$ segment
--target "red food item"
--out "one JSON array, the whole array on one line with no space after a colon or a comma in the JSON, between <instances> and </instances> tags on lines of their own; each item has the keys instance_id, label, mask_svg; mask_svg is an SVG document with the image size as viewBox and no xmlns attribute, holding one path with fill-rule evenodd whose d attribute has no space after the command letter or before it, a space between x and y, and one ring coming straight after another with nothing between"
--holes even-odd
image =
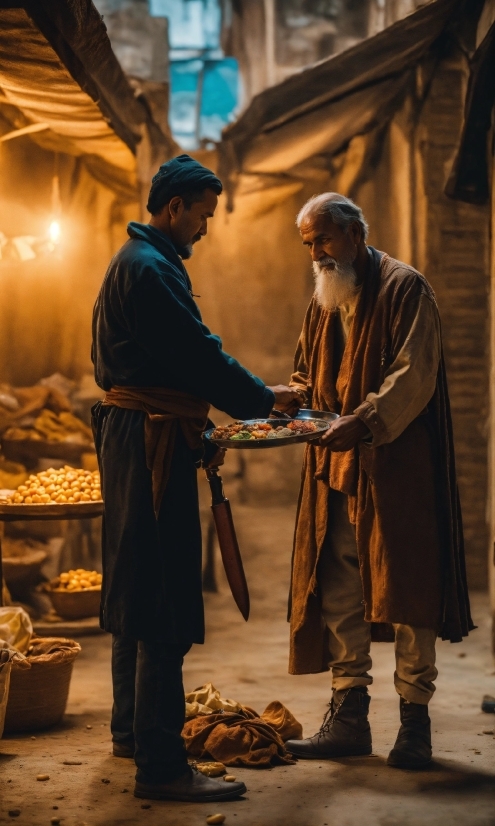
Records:
<instances>
[{"instance_id":1,"label":"red food item","mask_svg":"<svg viewBox=\"0 0 495 826\"><path fill-rule=\"evenodd\" d=\"M314 432L317 428L313 422L301 421L293 421L288 423L287 427L293 431L295 435L300 434L304 434Z\"/></svg>"}]
</instances>

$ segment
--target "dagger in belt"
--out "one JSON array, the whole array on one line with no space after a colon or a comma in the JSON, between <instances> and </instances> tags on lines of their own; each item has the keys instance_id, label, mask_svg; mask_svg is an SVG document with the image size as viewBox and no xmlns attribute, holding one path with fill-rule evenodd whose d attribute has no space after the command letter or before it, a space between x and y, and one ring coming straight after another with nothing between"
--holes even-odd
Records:
<instances>
[{"instance_id":1,"label":"dagger in belt","mask_svg":"<svg viewBox=\"0 0 495 826\"><path fill-rule=\"evenodd\" d=\"M226 574L233 597L243 617L247 621L249 617L250 607L250 598L234 524L229 500L225 496L223 488L223 481L217 467L206 468L206 476L210 486L212 497L212 511L216 528L222 559Z\"/></svg>"}]
</instances>

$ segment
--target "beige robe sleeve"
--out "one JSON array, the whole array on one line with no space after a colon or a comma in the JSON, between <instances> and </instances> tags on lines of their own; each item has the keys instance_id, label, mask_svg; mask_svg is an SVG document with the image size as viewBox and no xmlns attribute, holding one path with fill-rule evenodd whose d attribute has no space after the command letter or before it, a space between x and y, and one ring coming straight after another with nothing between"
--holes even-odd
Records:
<instances>
[{"instance_id":1,"label":"beige robe sleeve","mask_svg":"<svg viewBox=\"0 0 495 826\"><path fill-rule=\"evenodd\" d=\"M427 295L423 294L404 312L402 329L398 331L397 340L400 348L395 359L386 372L384 380L377 393L369 393L364 401L354 412L369 428L373 437L371 446L376 447L394 441L421 412L432 398L435 388L441 352L440 323L437 308Z\"/></svg>"}]
</instances>

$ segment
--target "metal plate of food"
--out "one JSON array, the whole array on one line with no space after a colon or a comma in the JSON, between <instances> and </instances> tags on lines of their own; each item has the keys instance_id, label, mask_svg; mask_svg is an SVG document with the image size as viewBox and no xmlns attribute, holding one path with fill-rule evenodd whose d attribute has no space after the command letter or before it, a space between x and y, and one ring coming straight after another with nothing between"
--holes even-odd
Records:
<instances>
[{"instance_id":1,"label":"metal plate of food","mask_svg":"<svg viewBox=\"0 0 495 826\"><path fill-rule=\"evenodd\" d=\"M292 419L286 418L253 419L215 428L206 432L205 436L220 447L231 449L263 449L316 440L331 426L332 421L338 418L336 414L328 413L321 417L298 416ZM309 411L299 411L304 414Z\"/></svg>"},{"instance_id":2,"label":"metal plate of food","mask_svg":"<svg viewBox=\"0 0 495 826\"><path fill-rule=\"evenodd\" d=\"M327 411L316 410L301 408L298 412L294 418L297 420L318 419L324 419L332 422L339 418L339 414Z\"/></svg>"}]
</instances>

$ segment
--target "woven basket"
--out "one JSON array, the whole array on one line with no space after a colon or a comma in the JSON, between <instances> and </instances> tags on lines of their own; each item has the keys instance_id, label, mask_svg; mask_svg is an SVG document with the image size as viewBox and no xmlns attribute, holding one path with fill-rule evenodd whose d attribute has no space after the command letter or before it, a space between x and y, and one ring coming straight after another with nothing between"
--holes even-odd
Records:
<instances>
[{"instance_id":1,"label":"woven basket","mask_svg":"<svg viewBox=\"0 0 495 826\"><path fill-rule=\"evenodd\" d=\"M47 557L47 553L41 550L28 550L23 557L8 557L6 553L3 557L3 572L7 585L11 591L16 592L19 590L28 590L39 581L40 569Z\"/></svg>"},{"instance_id":2,"label":"woven basket","mask_svg":"<svg viewBox=\"0 0 495 826\"><path fill-rule=\"evenodd\" d=\"M58 615L63 618L69 620L74 620L97 616L99 615L101 595L101 589L93 590L67 592L47 589L47 592Z\"/></svg>"},{"instance_id":3,"label":"woven basket","mask_svg":"<svg viewBox=\"0 0 495 826\"><path fill-rule=\"evenodd\" d=\"M4 733L42 730L55 725L60 722L64 714L67 702L74 660L80 650L80 646L73 641L67 641L73 645L73 649L65 652L62 660L59 656L47 656L30 659L31 667L26 669L13 667L10 676L10 687L5 718Z\"/></svg>"},{"instance_id":4,"label":"woven basket","mask_svg":"<svg viewBox=\"0 0 495 826\"><path fill-rule=\"evenodd\" d=\"M7 660L5 656L3 656L4 662L0 661L0 740L3 735L7 704L9 692L11 668L11 662ZM8 652L4 652L5 655Z\"/></svg>"}]
</instances>

